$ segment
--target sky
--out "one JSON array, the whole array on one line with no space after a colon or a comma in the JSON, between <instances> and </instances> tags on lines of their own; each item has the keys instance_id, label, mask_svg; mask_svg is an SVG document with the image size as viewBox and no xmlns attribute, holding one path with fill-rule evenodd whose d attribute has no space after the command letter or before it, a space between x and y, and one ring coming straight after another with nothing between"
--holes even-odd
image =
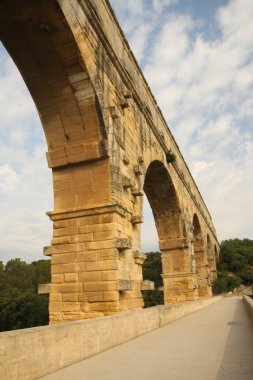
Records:
<instances>
[{"instance_id":1,"label":"sky","mask_svg":"<svg viewBox=\"0 0 253 380\"><path fill-rule=\"evenodd\" d=\"M220 241L232 238L253 238L253 50L253 0L110 0L123 30L178 144L212 216ZM45 213L53 209L52 179L45 157L46 143L36 109L21 77L6 51L0 45L0 207L1 211L0 226L0 261L16 257L29 261L42 259L43 246L50 245L52 234L52 225ZM144 200L144 223L142 227L142 251L157 250L157 236L150 208Z\"/></svg>"}]
</instances>

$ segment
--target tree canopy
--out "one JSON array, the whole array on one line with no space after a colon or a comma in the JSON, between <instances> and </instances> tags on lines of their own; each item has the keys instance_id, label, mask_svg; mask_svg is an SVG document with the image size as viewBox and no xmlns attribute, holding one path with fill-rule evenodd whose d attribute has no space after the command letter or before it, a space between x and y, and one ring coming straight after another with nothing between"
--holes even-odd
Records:
<instances>
[{"instance_id":1,"label":"tree canopy","mask_svg":"<svg viewBox=\"0 0 253 380\"><path fill-rule=\"evenodd\" d=\"M44 325L48 324L48 295L38 295L38 284L43 283L47 283L51 281L50 276L50 260L43 260L35 261L29 264L17 258L8 261L5 265L0 261L0 331L5 331Z\"/></svg>"},{"instance_id":2,"label":"tree canopy","mask_svg":"<svg viewBox=\"0 0 253 380\"><path fill-rule=\"evenodd\" d=\"M214 282L213 289L214 293L218 293L232 291L241 284L248 286L253 285L253 240L247 239L239 240L241 239L229 239L231 240L226 240L221 243L220 262L217 264L218 276L217 280Z\"/></svg>"}]
</instances>

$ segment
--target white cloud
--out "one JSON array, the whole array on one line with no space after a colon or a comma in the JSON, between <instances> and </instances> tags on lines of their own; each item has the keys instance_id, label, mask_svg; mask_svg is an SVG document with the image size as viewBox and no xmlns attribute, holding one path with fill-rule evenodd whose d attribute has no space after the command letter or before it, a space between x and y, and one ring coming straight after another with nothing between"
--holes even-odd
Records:
<instances>
[{"instance_id":1,"label":"white cloud","mask_svg":"<svg viewBox=\"0 0 253 380\"><path fill-rule=\"evenodd\" d=\"M25 84L13 63L0 46L1 63L0 68L0 104L1 108L0 117L0 130L1 134L0 147L0 206L1 210L0 229L0 260L7 260L14 257L19 257L29 260L37 260L43 258L42 249L44 245L48 245L52 234L51 229L51 224L44 212L52 209L52 191L51 174L47 167L45 155L46 146L37 112Z\"/></svg>"},{"instance_id":2,"label":"white cloud","mask_svg":"<svg viewBox=\"0 0 253 380\"><path fill-rule=\"evenodd\" d=\"M2 165L4 166L0 166L0 193L3 192L3 193L11 191L14 187L18 177L16 172L9 166L7 165Z\"/></svg>"},{"instance_id":3,"label":"white cloud","mask_svg":"<svg viewBox=\"0 0 253 380\"><path fill-rule=\"evenodd\" d=\"M217 8L217 12L212 18L214 22L212 28L217 31L215 39L205 32L205 20L195 19L184 11L182 1L180 10L166 11L166 17L159 20L159 28L154 28L144 37L148 40L142 42L143 47L149 46L147 59L143 61L144 73L172 130L211 212L220 238L246 237L253 238L253 226L252 222L253 206L252 202L253 174L252 130L253 108L252 86L253 82L253 56L252 33L253 2L246 0L230 0L227 5ZM159 2L153 2L153 7L159 9ZM143 23L147 22L145 17Z\"/></svg>"}]
</instances>

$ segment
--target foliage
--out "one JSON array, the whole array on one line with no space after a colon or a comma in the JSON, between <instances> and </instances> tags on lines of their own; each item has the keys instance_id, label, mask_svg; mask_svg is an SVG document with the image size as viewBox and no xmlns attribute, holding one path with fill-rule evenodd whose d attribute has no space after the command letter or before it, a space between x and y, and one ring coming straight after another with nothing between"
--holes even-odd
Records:
<instances>
[{"instance_id":1,"label":"foliage","mask_svg":"<svg viewBox=\"0 0 253 380\"><path fill-rule=\"evenodd\" d=\"M218 277L213 286L213 290L215 294L225 292L232 291L241 284L248 286L253 284L253 240L247 239L239 240L241 239L229 239L231 240L226 240L221 243L221 249L220 262L217 266L218 273Z\"/></svg>"},{"instance_id":2,"label":"foliage","mask_svg":"<svg viewBox=\"0 0 253 380\"><path fill-rule=\"evenodd\" d=\"M149 280L154 282L156 288L163 286L163 281L161 275L162 271L162 267L161 256L160 252L149 252L151 253L147 253L147 258L144 263L143 266L143 279L145 280Z\"/></svg>"},{"instance_id":3,"label":"foliage","mask_svg":"<svg viewBox=\"0 0 253 380\"><path fill-rule=\"evenodd\" d=\"M158 305L160 305L164 304L164 292L157 289L156 289L152 291L147 291L143 292L144 307L146 308Z\"/></svg>"},{"instance_id":4,"label":"foliage","mask_svg":"<svg viewBox=\"0 0 253 380\"><path fill-rule=\"evenodd\" d=\"M163 291L157 289L163 286L163 281L161 275L162 271L162 267L161 256L160 252L151 252L147 254L147 258L143 265L143 279L153 281L156 289L153 291L144 291L143 294L144 303L145 307L149 307L162 304L164 303L164 298Z\"/></svg>"},{"instance_id":5,"label":"foliage","mask_svg":"<svg viewBox=\"0 0 253 380\"><path fill-rule=\"evenodd\" d=\"M167 163L174 163L176 160L176 156L172 151L170 148L166 153L166 159Z\"/></svg>"},{"instance_id":6,"label":"foliage","mask_svg":"<svg viewBox=\"0 0 253 380\"><path fill-rule=\"evenodd\" d=\"M1 261L0 264L0 331L12 330L37 326L48 324L48 295L37 295L38 284L50 282L50 260L40 260L29 264L17 258L8 261L5 266Z\"/></svg>"},{"instance_id":7,"label":"foliage","mask_svg":"<svg viewBox=\"0 0 253 380\"><path fill-rule=\"evenodd\" d=\"M214 281L213 286L213 293L216 294L232 291L241 284L242 281L241 278L236 276L221 275Z\"/></svg>"}]
</instances>

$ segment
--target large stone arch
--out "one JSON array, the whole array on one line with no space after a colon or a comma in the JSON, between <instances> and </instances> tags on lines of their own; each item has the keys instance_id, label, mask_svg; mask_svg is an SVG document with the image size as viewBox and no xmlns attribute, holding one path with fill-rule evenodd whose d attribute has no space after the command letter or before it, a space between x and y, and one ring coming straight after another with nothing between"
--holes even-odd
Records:
<instances>
[{"instance_id":1,"label":"large stone arch","mask_svg":"<svg viewBox=\"0 0 253 380\"><path fill-rule=\"evenodd\" d=\"M104 229L98 226L107 213L92 217L94 208L109 204L112 198L111 181L107 148L107 135L101 107L101 90L88 61L88 69L76 38L71 31L73 24L69 24L58 2L49 0L43 1L17 0L12 2L4 1L0 3L0 38L19 70L28 88L37 108L48 146L47 161L53 175L54 211L47 213L54 223L54 232L51 246L45 248L44 255L51 256L52 282L50 289L50 319L51 323L102 315L101 305L94 305L93 311L89 306L89 300L110 302L115 300L115 293L101 294L101 287L97 286L100 292L95 292L92 273L87 277L86 263L96 260L96 252L87 246L93 242L94 231L103 233ZM102 280L101 273L96 275L96 280ZM87 282L86 290L82 285ZM99 242L103 239L98 237Z\"/></svg>"},{"instance_id":2,"label":"large stone arch","mask_svg":"<svg viewBox=\"0 0 253 380\"><path fill-rule=\"evenodd\" d=\"M106 134L98 98L76 41L58 3L54 1L36 1L27 0L10 2L6 1L1 2L1 17L0 36L1 40L17 66L29 90L37 108L46 137L48 148L47 157L49 167L53 169L55 210L64 211L82 207L85 193L86 203L94 204L93 191L97 191L86 177L83 168L80 175L80 163L100 159L106 156L105 142ZM108 168L108 160L97 162L98 171ZM105 190L109 199L108 183L104 183ZM70 168L69 164L77 164L75 168ZM72 196L70 196L69 188L72 188ZM87 178L90 174L87 165Z\"/></svg>"},{"instance_id":3,"label":"large stone arch","mask_svg":"<svg viewBox=\"0 0 253 380\"><path fill-rule=\"evenodd\" d=\"M52 280L50 287L50 319L52 323L106 315L143 306L142 291L145 287L142 280L142 265L145 258L140 251L140 224L142 220L142 205L143 185L155 216L162 255L165 303L173 303L198 298L192 247L192 224L190 218L193 209L201 216L201 223L209 228L212 241L216 241L216 234L211 217L187 166L117 22L108 0L3 0L0 4L0 37L20 71L37 107L48 144L47 160L53 173L54 195L54 211L47 213L53 222L54 235L50 246L45 248L45 254L51 256ZM200 296L209 295L202 275ZM200 250L194 242L198 262Z\"/></svg>"}]
</instances>

